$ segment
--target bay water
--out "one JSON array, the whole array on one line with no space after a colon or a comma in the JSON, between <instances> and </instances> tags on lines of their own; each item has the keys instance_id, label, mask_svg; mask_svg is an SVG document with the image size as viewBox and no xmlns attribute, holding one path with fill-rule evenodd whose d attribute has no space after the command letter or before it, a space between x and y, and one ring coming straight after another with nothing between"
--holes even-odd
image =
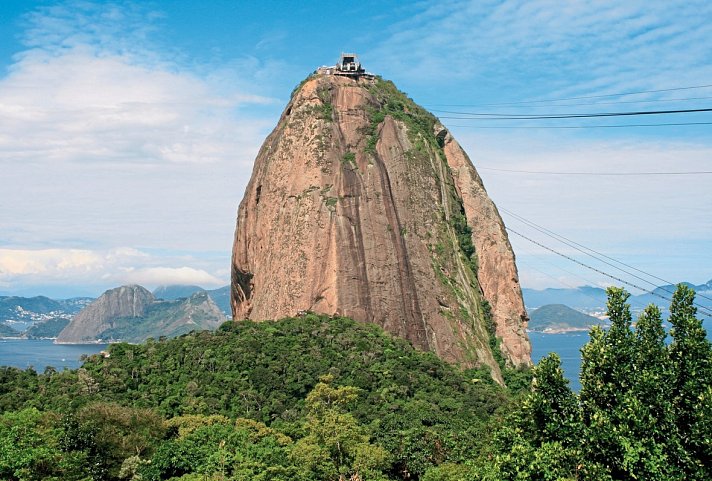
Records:
<instances>
[{"instance_id":1,"label":"bay water","mask_svg":"<svg viewBox=\"0 0 712 481\"><path fill-rule=\"evenodd\" d=\"M46 367L50 366L60 370L67 368L73 369L81 366L80 357L84 354L89 355L98 353L107 348L107 344L54 344L52 339L6 339L0 339L0 366L11 366L25 369L31 367L38 372L43 372Z\"/></svg>"},{"instance_id":2,"label":"bay water","mask_svg":"<svg viewBox=\"0 0 712 481\"><path fill-rule=\"evenodd\" d=\"M25 369L31 367L42 373L46 367L51 366L59 370L66 368L74 369L81 366L80 357L84 354L89 355L98 353L107 348L107 344L54 344L52 339L0 339L0 366L11 366ZM578 378L581 362L580 349L588 340L588 332L577 332L554 334L545 334L537 332L530 332L529 336L532 343L532 360L536 363L550 352L556 352L561 357L563 370L566 376L571 382L570 386L577 392L580 388Z\"/></svg>"}]
</instances>

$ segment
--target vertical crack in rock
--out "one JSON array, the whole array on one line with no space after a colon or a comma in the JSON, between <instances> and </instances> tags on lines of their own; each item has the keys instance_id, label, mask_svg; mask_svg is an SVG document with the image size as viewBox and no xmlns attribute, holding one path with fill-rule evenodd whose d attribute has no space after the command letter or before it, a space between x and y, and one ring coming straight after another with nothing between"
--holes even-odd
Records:
<instances>
[{"instance_id":1,"label":"vertical crack in rock","mask_svg":"<svg viewBox=\"0 0 712 481\"><path fill-rule=\"evenodd\" d=\"M509 365L531 364L525 314L513 253L502 222L470 160L438 120L400 92L391 83L378 78L350 78L315 73L296 89L278 124L260 150L238 214L232 261L232 304L234 318L262 320L296 315L305 310L348 316L363 322L373 322L424 350L431 350L447 361L467 366L489 366L495 379L502 383L501 368L492 349L486 303L491 306L493 330L501 342L501 352Z\"/></svg>"}]
</instances>

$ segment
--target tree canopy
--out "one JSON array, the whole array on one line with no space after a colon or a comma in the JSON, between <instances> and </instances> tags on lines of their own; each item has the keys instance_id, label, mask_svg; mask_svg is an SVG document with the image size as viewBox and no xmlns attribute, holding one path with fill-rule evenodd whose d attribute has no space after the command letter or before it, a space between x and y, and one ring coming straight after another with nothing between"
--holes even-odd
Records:
<instances>
[{"instance_id":1,"label":"tree canopy","mask_svg":"<svg viewBox=\"0 0 712 481\"><path fill-rule=\"evenodd\" d=\"M507 373L510 389L495 385L486 370L462 370L387 334L374 325L313 314L274 322L228 322L216 332L191 333L175 339L111 345L109 356L90 356L79 370L37 372L0 368L0 479L15 480L351 480L495 481L504 480L712 480L712 348L694 308L694 291L679 285L670 308L670 333L666 333L659 308L650 305L634 324L624 289L608 289L609 329L594 328L582 351L581 392L572 392L555 353L543 358L531 372Z\"/></svg>"}]
</instances>

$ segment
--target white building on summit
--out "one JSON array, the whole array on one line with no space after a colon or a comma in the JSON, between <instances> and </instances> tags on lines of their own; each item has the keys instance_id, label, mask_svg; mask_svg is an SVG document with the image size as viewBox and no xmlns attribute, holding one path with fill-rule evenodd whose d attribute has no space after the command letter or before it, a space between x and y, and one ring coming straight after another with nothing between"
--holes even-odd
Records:
<instances>
[{"instance_id":1,"label":"white building on summit","mask_svg":"<svg viewBox=\"0 0 712 481\"><path fill-rule=\"evenodd\" d=\"M334 66L322 66L317 69L317 74L344 76L354 78L374 78L375 76L371 73L365 71L355 53L342 53L339 62Z\"/></svg>"}]
</instances>

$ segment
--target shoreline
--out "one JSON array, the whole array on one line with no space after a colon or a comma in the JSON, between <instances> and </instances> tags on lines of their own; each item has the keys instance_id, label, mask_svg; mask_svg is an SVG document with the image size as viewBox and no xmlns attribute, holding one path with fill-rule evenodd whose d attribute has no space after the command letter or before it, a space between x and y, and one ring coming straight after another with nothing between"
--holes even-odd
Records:
<instances>
[{"instance_id":1,"label":"shoreline","mask_svg":"<svg viewBox=\"0 0 712 481\"><path fill-rule=\"evenodd\" d=\"M547 328L543 330L537 330L529 329L526 331L530 333L549 334L561 334L579 332L588 332L593 326L589 327L583 328L573 328L575 327L567 328Z\"/></svg>"}]
</instances>

